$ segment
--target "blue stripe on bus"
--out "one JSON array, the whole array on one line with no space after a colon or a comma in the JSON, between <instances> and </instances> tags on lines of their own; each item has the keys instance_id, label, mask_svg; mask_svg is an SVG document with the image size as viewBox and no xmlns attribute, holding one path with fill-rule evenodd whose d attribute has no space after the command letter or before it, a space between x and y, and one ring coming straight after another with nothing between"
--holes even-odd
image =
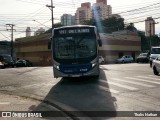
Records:
<instances>
[{"instance_id":1,"label":"blue stripe on bus","mask_svg":"<svg viewBox=\"0 0 160 120\"><path fill-rule=\"evenodd\" d=\"M61 64L59 67L61 72L65 73L66 74L74 74L85 73L91 70L92 68L92 64L90 63L86 64L79 64L69 65L65 65Z\"/></svg>"}]
</instances>

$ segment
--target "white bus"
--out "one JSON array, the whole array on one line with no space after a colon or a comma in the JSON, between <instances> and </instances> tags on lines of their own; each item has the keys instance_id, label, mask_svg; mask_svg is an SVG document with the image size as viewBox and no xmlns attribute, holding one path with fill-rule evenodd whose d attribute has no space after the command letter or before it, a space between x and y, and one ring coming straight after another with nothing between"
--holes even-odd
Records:
<instances>
[{"instance_id":1,"label":"white bus","mask_svg":"<svg viewBox=\"0 0 160 120\"><path fill-rule=\"evenodd\" d=\"M98 60L99 58L98 47L98 43L101 47L101 43L99 35L95 26L79 25L75 26L70 26L57 28L53 29L52 34L52 44L53 64L54 77L56 78L61 77L72 77L91 76L99 76L99 64Z\"/></svg>"}]
</instances>

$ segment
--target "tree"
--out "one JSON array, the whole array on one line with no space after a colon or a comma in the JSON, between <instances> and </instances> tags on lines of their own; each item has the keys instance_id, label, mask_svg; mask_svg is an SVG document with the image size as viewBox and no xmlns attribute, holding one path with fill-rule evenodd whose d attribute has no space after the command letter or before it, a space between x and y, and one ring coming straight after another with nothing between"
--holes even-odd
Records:
<instances>
[{"instance_id":1,"label":"tree","mask_svg":"<svg viewBox=\"0 0 160 120\"><path fill-rule=\"evenodd\" d=\"M89 25L96 26L98 30L100 33L104 33L105 31L104 30L104 26L102 24L102 20L97 20L97 21L93 19L89 19L91 20L85 20L83 23L83 25Z\"/></svg>"},{"instance_id":2,"label":"tree","mask_svg":"<svg viewBox=\"0 0 160 120\"><path fill-rule=\"evenodd\" d=\"M141 38L141 51L144 52L149 51L149 41L146 37L144 32L140 31L138 31L138 33Z\"/></svg>"},{"instance_id":3,"label":"tree","mask_svg":"<svg viewBox=\"0 0 160 120\"><path fill-rule=\"evenodd\" d=\"M137 32L137 29L135 28L133 23L131 23L124 28L127 30L131 30L129 31Z\"/></svg>"},{"instance_id":4,"label":"tree","mask_svg":"<svg viewBox=\"0 0 160 120\"><path fill-rule=\"evenodd\" d=\"M93 25L97 27L100 32L104 32L111 33L115 31L122 30L124 30L124 19L123 18L111 17L103 20L97 19L97 21L93 19L87 20L85 20L83 24L86 25Z\"/></svg>"},{"instance_id":5,"label":"tree","mask_svg":"<svg viewBox=\"0 0 160 120\"><path fill-rule=\"evenodd\" d=\"M120 30L124 30L124 19L123 18L111 17L109 18L108 18L102 21L104 27L106 32L108 33L112 33L112 32Z\"/></svg>"},{"instance_id":6,"label":"tree","mask_svg":"<svg viewBox=\"0 0 160 120\"><path fill-rule=\"evenodd\" d=\"M160 44L160 38L156 35L150 37L151 42L151 46L159 46Z\"/></svg>"},{"instance_id":7,"label":"tree","mask_svg":"<svg viewBox=\"0 0 160 120\"><path fill-rule=\"evenodd\" d=\"M85 25L91 25L96 26L96 23L94 19L89 19L91 20L86 20L82 23Z\"/></svg>"},{"instance_id":8,"label":"tree","mask_svg":"<svg viewBox=\"0 0 160 120\"><path fill-rule=\"evenodd\" d=\"M146 52L146 51L150 51L150 44L152 46L156 46L160 45L160 39L157 35L149 37L146 37L144 32L138 31L138 33L141 38L141 51Z\"/></svg>"}]
</instances>

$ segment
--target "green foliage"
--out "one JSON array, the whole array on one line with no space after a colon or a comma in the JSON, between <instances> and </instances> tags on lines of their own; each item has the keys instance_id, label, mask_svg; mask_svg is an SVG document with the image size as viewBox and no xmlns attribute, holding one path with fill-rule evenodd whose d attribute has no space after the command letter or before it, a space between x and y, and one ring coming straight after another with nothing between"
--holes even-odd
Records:
<instances>
[{"instance_id":1,"label":"green foliage","mask_svg":"<svg viewBox=\"0 0 160 120\"><path fill-rule=\"evenodd\" d=\"M156 35L154 36L153 36L150 38L151 42L151 46L159 46L160 44L160 38Z\"/></svg>"},{"instance_id":2,"label":"green foliage","mask_svg":"<svg viewBox=\"0 0 160 120\"><path fill-rule=\"evenodd\" d=\"M135 28L133 23L128 24L130 25L126 25L125 29L128 30L135 32L138 30Z\"/></svg>"},{"instance_id":3,"label":"green foliage","mask_svg":"<svg viewBox=\"0 0 160 120\"><path fill-rule=\"evenodd\" d=\"M96 26L96 23L94 19L89 19L91 20L86 20L82 23L85 25L91 25Z\"/></svg>"},{"instance_id":4,"label":"green foliage","mask_svg":"<svg viewBox=\"0 0 160 120\"><path fill-rule=\"evenodd\" d=\"M144 51L149 51L149 47L150 43L149 45L149 40L148 40L143 32L139 31L138 32L138 33L141 38L141 51L146 52Z\"/></svg>"},{"instance_id":5,"label":"green foliage","mask_svg":"<svg viewBox=\"0 0 160 120\"><path fill-rule=\"evenodd\" d=\"M111 18L106 19L102 21L103 27L104 25L105 30L107 33L111 33L115 31L122 30L124 30L124 19L122 18L111 17Z\"/></svg>"},{"instance_id":6,"label":"green foliage","mask_svg":"<svg viewBox=\"0 0 160 120\"><path fill-rule=\"evenodd\" d=\"M124 30L124 19L122 18L111 17L103 20L96 21L93 19L84 21L84 25L91 25L98 26L96 27L100 30L103 29L104 31L102 32L110 33L115 32L113 31ZM100 26L98 25L101 24ZM103 28L98 28L101 27Z\"/></svg>"},{"instance_id":7,"label":"green foliage","mask_svg":"<svg viewBox=\"0 0 160 120\"><path fill-rule=\"evenodd\" d=\"M145 34L139 31L138 32L138 33L141 38L141 51L146 52L144 51L149 51L150 50L150 46L159 46L160 44L160 39L157 35L149 37L146 37Z\"/></svg>"}]
</instances>

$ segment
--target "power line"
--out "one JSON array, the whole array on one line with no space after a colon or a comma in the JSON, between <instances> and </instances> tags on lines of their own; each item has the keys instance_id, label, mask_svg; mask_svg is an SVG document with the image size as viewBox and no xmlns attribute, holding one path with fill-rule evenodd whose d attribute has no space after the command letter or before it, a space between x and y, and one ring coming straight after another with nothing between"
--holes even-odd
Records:
<instances>
[{"instance_id":1,"label":"power line","mask_svg":"<svg viewBox=\"0 0 160 120\"><path fill-rule=\"evenodd\" d=\"M31 14L28 15L30 16L21 16L21 18L17 18L19 19L18 22L24 23L26 23L26 21L30 21L30 17L32 19L43 20L47 20L49 17L49 15L47 15L41 13L46 11L43 9L44 7L43 5L42 9L39 9L39 11L37 10L38 11ZM147 11L151 10L152 10L152 12L157 9L153 8L153 7L157 5L157 3L159 4L159 2L156 3L152 4L151 5L148 10L146 11L145 8L146 10L147 6L149 6L149 5L141 7L137 8L138 9L129 10L129 12L123 11L127 13L124 13L128 15L125 15L125 18L129 17L129 16L133 18L130 18L131 21L134 17L131 16L133 16L138 13L135 12L139 12L139 16L140 14L141 16L136 18L139 19L137 18L142 19L142 13L143 13L143 17L147 16L146 17L149 15L144 15L146 12L148 13ZM68 2L63 2L55 1L54 4L56 5L61 4L63 8L64 7L69 7L70 5L72 9L74 7L73 5L73 1L72 3L70 2L69 4L69 1L67 5L66 3ZM11 20L13 20L14 17L15 17L14 21L16 21L17 23L17 19L15 19L20 15L16 16L18 15L11 15L10 17L6 17L6 19L5 19L1 19L1 20L6 21L6 20L7 19ZM53 14L55 15L61 15L61 12L57 12L55 13ZM74 0L74 4L82 2L83 1L76 1ZM41 2L39 0L35 0L34 2L39 3ZM46 3L46 1L44 2L45 1L41 1L42 4L45 5L42 3ZM26 1L24 0L17 0L20 1ZM31 2L31 1L32 0L28 1ZM59 17L58 20L60 20ZM148 2L144 2L146 3ZM145 5L147 4L143 4ZM55 17L54 19L56 19ZM129 20L128 18L127 20ZM48 2L49 0L47 1Z\"/></svg>"},{"instance_id":2,"label":"power line","mask_svg":"<svg viewBox=\"0 0 160 120\"><path fill-rule=\"evenodd\" d=\"M122 14L130 12L132 12L146 8L159 4L160 4L160 2L153 4L143 7L139 8L126 11L118 13L116 14Z\"/></svg>"},{"instance_id":3,"label":"power line","mask_svg":"<svg viewBox=\"0 0 160 120\"><path fill-rule=\"evenodd\" d=\"M10 40L10 38L6 36L1 32L0 33L2 35L9 40Z\"/></svg>"}]
</instances>

